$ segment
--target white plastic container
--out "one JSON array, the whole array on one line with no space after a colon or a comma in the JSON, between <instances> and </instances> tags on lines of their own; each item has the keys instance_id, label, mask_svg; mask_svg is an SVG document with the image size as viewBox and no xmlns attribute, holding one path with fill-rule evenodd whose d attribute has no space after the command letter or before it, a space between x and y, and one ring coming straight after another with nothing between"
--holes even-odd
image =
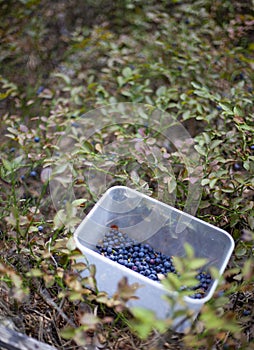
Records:
<instances>
[{"instance_id":1,"label":"white plastic container","mask_svg":"<svg viewBox=\"0 0 254 350\"><path fill-rule=\"evenodd\" d=\"M183 315L174 320L173 328L179 332L185 332L197 316L203 304L212 297L218 281L213 281L205 297L201 299L194 299L190 297L184 297L183 304L178 302L172 304L165 300L165 294L174 299L176 293L167 291L160 282L153 281L144 276L101 255L96 252L96 245L109 230L111 225L117 225L120 231L127 233L129 237L139 242L149 243L156 251L160 251L168 256L184 256L185 252L184 247L185 242L191 244L194 249L196 257L206 258L208 262L208 267L213 266L222 274L225 269L234 248L234 242L232 238L227 232L143 194L124 186L117 186L109 189L100 199L75 231L74 236L77 246L82 252L89 263L96 265L96 280L99 291L105 291L111 296L116 292L118 283L125 275L128 279L128 284L139 283L142 287L137 289L136 293L137 299L129 302L128 307L140 306L155 312L157 317L161 319L170 318L177 309L185 309L191 311L192 317L188 319Z\"/></svg>"}]
</instances>

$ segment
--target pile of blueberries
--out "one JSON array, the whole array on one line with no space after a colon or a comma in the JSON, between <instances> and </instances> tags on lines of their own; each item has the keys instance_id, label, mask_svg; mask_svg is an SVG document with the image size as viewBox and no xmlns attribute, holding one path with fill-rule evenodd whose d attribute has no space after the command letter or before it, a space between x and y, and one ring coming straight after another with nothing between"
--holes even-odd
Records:
<instances>
[{"instance_id":1,"label":"pile of blueberries","mask_svg":"<svg viewBox=\"0 0 254 350\"><path fill-rule=\"evenodd\" d=\"M96 248L98 253L126 267L147 277L152 280L156 281L160 280L160 275L166 275L169 273L177 273L177 272L173 264L172 258L154 250L149 244L145 244L139 243L132 239L125 233L119 232L117 225L112 225L109 231L105 234L104 239L97 243ZM204 297L212 281L211 275L205 271L201 271L197 273L197 285L191 289L193 289L194 293L191 297L196 299L200 299Z\"/></svg>"}]
</instances>

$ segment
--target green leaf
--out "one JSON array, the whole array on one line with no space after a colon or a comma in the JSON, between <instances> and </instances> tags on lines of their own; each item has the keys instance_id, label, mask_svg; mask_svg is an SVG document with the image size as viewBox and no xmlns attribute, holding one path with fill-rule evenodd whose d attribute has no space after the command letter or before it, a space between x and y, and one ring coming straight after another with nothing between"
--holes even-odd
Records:
<instances>
[{"instance_id":1,"label":"green leaf","mask_svg":"<svg viewBox=\"0 0 254 350\"><path fill-rule=\"evenodd\" d=\"M169 193L173 193L175 190L177 186L177 183L174 177L170 177L169 179L168 177L167 185L168 191Z\"/></svg>"},{"instance_id":2,"label":"green leaf","mask_svg":"<svg viewBox=\"0 0 254 350\"><path fill-rule=\"evenodd\" d=\"M126 78L130 78L133 74L133 73L130 67L125 67L122 71L123 76Z\"/></svg>"},{"instance_id":3,"label":"green leaf","mask_svg":"<svg viewBox=\"0 0 254 350\"><path fill-rule=\"evenodd\" d=\"M71 339L75 336L76 332L76 329L72 327L67 327L63 329L60 332L61 336L65 339Z\"/></svg>"},{"instance_id":4,"label":"green leaf","mask_svg":"<svg viewBox=\"0 0 254 350\"><path fill-rule=\"evenodd\" d=\"M239 106L235 106L233 109L233 111L234 115L238 116L242 116L240 117L244 116L244 112L242 110Z\"/></svg>"},{"instance_id":5,"label":"green leaf","mask_svg":"<svg viewBox=\"0 0 254 350\"><path fill-rule=\"evenodd\" d=\"M210 183L210 179L204 179L201 181L201 185L204 186Z\"/></svg>"},{"instance_id":6,"label":"green leaf","mask_svg":"<svg viewBox=\"0 0 254 350\"><path fill-rule=\"evenodd\" d=\"M207 154L207 151L202 148L201 146L197 145L194 146L194 147L198 153L204 156L208 155Z\"/></svg>"},{"instance_id":7,"label":"green leaf","mask_svg":"<svg viewBox=\"0 0 254 350\"><path fill-rule=\"evenodd\" d=\"M28 271L26 275L30 277L39 277L43 276L43 272L39 269L33 268L35 269L31 269L29 272Z\"/></svg>"},{"instance_id":8,"label":"green leaf","mask_svg":"<svg viewBox=\"0 0 254 350\"><path fill-rule=\"evenodd\" d=\"M54 228L57 229L62 228L64 225L65 220L66 222L66 216L64 210L65 209L60 209L62 210L59 210L55 216L53 221L54 225Z\"/></svg>"},{"instance_id":9,"label":"green leaf","mask_svg":"<svg viewBox=\"0 0 254 350\"><path fill-rule=\"evenodd\" d=\"M232 115L234 114L232 110L232 106L228 103L219 103L219 105L223 110L223 111L227 112L227 113Z\"/></svg>"},{"instance_id":10,"label":"green leaf","mask_svg":"<svg viewBox=\"0 0 254 350\"><path fill-rule=\"evenodd\" d=\"M194 257L194 250L192 246L190 244L186 243L185 242L184 247L185 251L188 258L189 259L193 259Z\"/></svg>"},{"instance_id":11,"label":"green leaf","mask_svg":"<svg viewBox=\"0 0 254 350\"><path fill-rule=\"evenodd\" d=\"M120 87L121 87L125 84L125 80L120 76L117 77L117 82L119 86Z\"/></svg>"},{"instance_id":12,"label":"green leaf","mask_svg":"<svg viewBox=\"0 0 254 350\"><path fill-rule=\"evenodd\" d=\"M54 76L57 77L62 78L67 85L70 85L71 84L71 80L70 77L65 74L61 73L55 73Z\"/></svg>"},{"instance_id":13,"label":"green leaf","mask_svg":"<svg viewBox=\"0 0 254 350\"><path fill-rule=\"evenodd\" d=\"M165 95L167 90L165 86L160 86L156 91L156 95L158 96Z\"/></svg>"},{"instance_id":14,"label":"green leaf","mask_svg":"<svg viewBox=\"0 0 254 350\"><path fill-rule=\"evenodd\" d=\"M213 140L210 145L209 144L210 149L214 149L219 145L225 141L221 140Z\"/></svg>"},{"instance_id":15,"label":"green leaf","mask_svg":"<svg viewBox=\"0 0 254 350\"><path fill-rule=\"evenodd\" d=\"M87 199L81 198L83 199L77 199L72 202L72 205L77 207L85 203L86 201L87 203Z\"/></svg>"},{"instance_id":16,"label":"green leaf","mask_svg":"<svg viewBox=\"0 0 254 350\"><path fill-rule=\"evenodd\" d=\"M7 160L3 158L1 159L4 167L7 171L12 171L12 163Z\"/></svg>"},{"instance_id":17,"label":"green leaf","mask_svg":"<svg viewBox=\"0 0 254 350\"><path fill-rule=\"evenodd\" d=\"M212 180L211 178L209 185L211 189L213 189L215 185L218 180L218 178L213 178Z\"/></svg>"},{"instance_id":18,"label":"green leaf","mask_svg":"<svg viewBox=\"0 0 254 350\"><path fill-rule=\"evenodd\" d=\"M189 270L190 269L196 270L202 267L207 263L207 259L203 258L196 258L193 260L189 261L189 265L188 263Z\"/></svg>"},{"instance_id":19,"label":"green leaf","mask_svg":"<svg viewBox=\"0 0 254 350\"><path fill-rule=\"evenodd\" d=\"M202 89L202 86L199 84L195 82L191 82L191 84L194 88L199 90Z\"/></svg>"},{"instance_id":20,"label":"green leaf","mask_svg":"<svg viewBox=\"0 0 254 350\"><path fill-rule=\"evenodd\" d=\"M66 245L67 249L69 249L71 251L75 250L77 246L76 247L76 243L73 237L70 237Z\"/></svg>"},{"instance_id":21,"label":"green leaf","mask_svg":"<svg viewBox=\"0 0 254 350\"><path fill-rule=\"evenodd\" d=\"M157 329L160 333L166 332L167 326L166 322L162 321L163 320L156 319L155 314L151 311L150 310L139 307L132 307L131 311L134 317L134 321L131 322L131 326L138 334L141 339L145 339L149 336L153 329Z\"/></svg>"},{"instance_id":22,"label":"green leaf","mask_svg":"<svg viewBox=\"0 0 254 350\"><path fill-rule=\"evenodd\" d=\"M180 289L182 285L181 281L180 281L178 276L174 274L170 273L171 274L168 274L166 278L162 279L161 282L165 288L172 292L172 291L174 292L180 290ZM176 267L175 260L174 262L174 263Z\"/></svg>"}]
</instances>

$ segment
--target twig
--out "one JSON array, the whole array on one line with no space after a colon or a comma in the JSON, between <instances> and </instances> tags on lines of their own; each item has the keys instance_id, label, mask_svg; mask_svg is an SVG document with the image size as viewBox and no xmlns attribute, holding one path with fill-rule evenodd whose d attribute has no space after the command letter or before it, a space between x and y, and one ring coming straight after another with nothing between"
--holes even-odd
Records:
<instances>
[{"instance_id":1,"label":"twig","mask_svg":"<svg viewBox=\"0 0 254 350\"><path fill-rule=\"evenodd\" d=\"M67 316L62 310L52 299L49 294L46 290L42 290L42 288L38 288L38 291L40 295L47 304L53 307L66 322L73 327L76 328L76 326L73 321L68 318Z\"/></svg>"}]
</instances>

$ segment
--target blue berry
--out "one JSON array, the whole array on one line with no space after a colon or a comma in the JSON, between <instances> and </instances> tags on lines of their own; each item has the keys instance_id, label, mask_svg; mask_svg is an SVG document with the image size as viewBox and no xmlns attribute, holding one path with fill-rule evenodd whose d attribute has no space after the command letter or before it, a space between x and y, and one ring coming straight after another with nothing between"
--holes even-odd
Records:
<instances>
[{"instance_id":1,"label":"blue berry","mask_svg":"<svg viewBox=\"0 0 254 350\"><path fill-rule=\"evenodd\" d=\"M148 277L153 280L158 280L158 277L154 274L150 274Z\"/></svg>"},{"instance_id":2,"label":"blue berry","mask_svg":"<svg viewBox=\"0 0 254 350\"><path fill-rule=\"evenodd\" d=\"M143 252L139 252L138 256L141 258L144 258L145 254Z\"/></svg>"},{"instance_id":3,"label":"blue berry","mask_svg":"<svg viewBox=\"0 0 254 350\"><path fill-rule=\"evenodd\" d=\"M110 254L112 253L113 249L110 247L107 248L107 253Z\"/></svg>"},{"instance_id":4,"label":"blue berry","mask_svg":"<svg viewBox=\"0 0 254 350\"><path fill-rule=\"evenodd\" d=\"M71 125L72 126L76 128L78 128L80 125L76 122L72 122Z\"/></svg>"},{"instance_id":5,"label":"blue berry","mask_svg":"<svg viewBox=\"0 0 254 350\"><path fill-rule=\"evenodd\" d=\"M40 142L40 137L36 136L35 138L34 136L34 142L36 142L36 143Z\"/></svg>"},{"instance_id":6,"label":"blue berry","mask_svg":"<svg viewBox=\"0 0 254 350\"><path fill-rule=\"evenodd\" d=\"M115 224L105 235L103 240L99 241L96 246L97 251L104 256L154 281L159 281L158 274L162 274L165 275L169 273L177 273L173 264L172 258L154 250L150 245L138 243L132 239L125 233L120 232ZM208 289L210 284L212 281L211 275L205 271L199 271L196 277L198 282L196 286L191 289L197 292L192 295L192 298L199 299L203 297Z\"/></svg>"},{"instance_id":7,"label":"blue berry","mask_svg":"<svg viewBox=\"0 0 254 350\"><path fill-rule=\"evenodd\" d=\"M171 266L171 265L167 260L164 264L165 269L166 268L170 268Z\"/></svg>"},{"instance_id":8,"label":"blue berry","mask_svg":"<svg viewBox=\"0 0 254 350\"><path fill-rule=\"evenodd\" d=\"M251 312L250 310L243 310L243 316L248 316L252 313Z\"/></svg>"},{"instance_id":9,"label":"blue berry","mask_svg":"<svg viewBox=\"0 0 254 350\"><path fill-rule=\"evenodd\" d=\"M254 144L250 146L250 150L254 151Z\"/></svg>"},{"instance_id":10,"label":"blue berry","mask_svg":"<svg viewBox=\"0 0 254 350\"><path fill-rule=\"evenodd\" d=\"M44 227L40 225L39 227L38 225L38 231L41 232L42 232L44 228L42 228Z\"/></svg>"},{"instance_id":11,"label":"blue berry","mask_svg":"<svg viewBox=\"0 0 254 350\"><path fill-rule=\"evenodd\" d=\"M233 168L235 171L238 171L242 169L242 167L240 163L234 163Z\"/></svg>"},{"instance_id":12,"label":"blue berry","mask_svg":"<svg viewBox=\"0 0 254 350\"><path fill-rule=\"evenodd\" d=\"M201 299L202 298L202 294L200 293L196 293L195 295L194 293L194 298L197 299Z\"/></svg>"},{"instance_id":13,"label":"blue berry","mask_svg":"<svg viewBox=\"0 0 254 350\"><path fill-rule=\"evenodd\" d=\"M43 88L45 87L41 86L37 89L36 94L38 95L45 89Z\"/></svg>"},{"instance_id":14,"label":"blue berry","mask_svg":"<svg viewBox=\"0 0 254 350\"><path fill-rule=\"evenodd\" d=\"M30 172L30 176L32 177L36 177L37 176L37 172L34 170Z\"/></svg>"}]
</instances>

